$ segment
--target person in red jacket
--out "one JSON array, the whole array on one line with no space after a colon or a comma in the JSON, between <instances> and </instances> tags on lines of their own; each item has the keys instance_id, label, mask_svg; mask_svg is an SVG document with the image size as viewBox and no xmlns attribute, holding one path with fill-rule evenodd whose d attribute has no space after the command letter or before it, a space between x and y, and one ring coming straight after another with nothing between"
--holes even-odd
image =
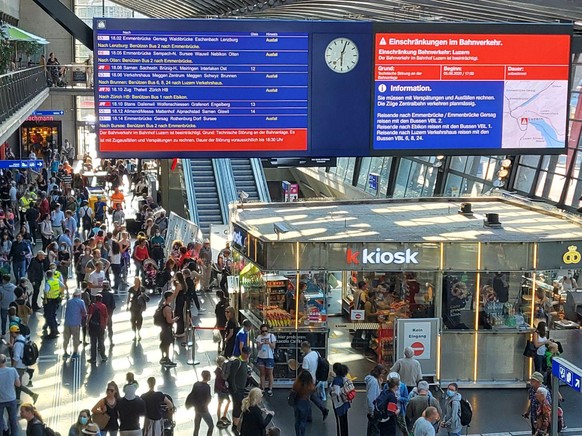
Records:
<instances>
[{"instance_id":1,"label":"person in red jacket","mask_svg":"<svg viewBox=\"0 0 582 436\"><path fill-rule=\"evenodd\" d=\"M98 350L103 362L107 361L107 357L105 354L104 338L108 320L108 309L102 301L102 294L98 293L95 297L95 302L90 305L88 311L87 326L90 337L91 347L91 357L89 361L90 363L95 364L97 351Z\"/></svg>"},{"instance_id":2,"label":"person in red jacket","mask_svg":"<svg viewBox=\"0 0 582 436\"><path fill-rule=\"evenodd\" d=\"M145 279L144 269L143 266L143 262L150 257L147 245L147 240L144 238L138 240L138 242L133 252L133 259L135 264L136 270L135 275L137 278L140 274L143 281Z\"/></svg>"},{"instance_id":3,"label":"person in red jacket","mask_svg":"<svg viewBox=\"0 0 582 436\"><path fill-rule=\"evenodd\" d=\"M47 198L47 194L45 192L41 192L40 195L39 211L40 215L38 221L39 222L40 222L45 219L46 216L50 214L50 204Z\"/></svg>"}]
</instances>

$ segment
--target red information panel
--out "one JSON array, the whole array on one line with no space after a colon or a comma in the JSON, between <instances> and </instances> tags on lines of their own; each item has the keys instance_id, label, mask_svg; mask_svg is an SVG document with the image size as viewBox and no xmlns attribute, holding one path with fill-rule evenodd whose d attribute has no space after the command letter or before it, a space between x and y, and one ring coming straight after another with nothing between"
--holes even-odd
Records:
<instances>
[{"instance_id":1,"label":"red information panel","mask_svg":"<svg viewBox=\"0 0 582 436\"><path fill-rule=\"evenodd\" d=\"M566 141L570 47L571 36L567 34L431 33L380 33L375 33L375 52L374 129L373 150L414 149L440 150L445 149L492 149L508 150L563 149Z\"/></svg>"},{"instance_id":2,"label":"red information panel","mask_svg":"<svg viewBox=\"0 0 582 436\"><path fill-rule=\"evenodd\" d=\"M411 34L401 33L397 34L379 33L376 37L376 65L441 65L445 64L460 65L466 64L495 65L564 65L564 59L568 59L570 54L570 35L551 35L489 34L485 35L475 34L468 35L450 34Z\"/></svg>"},{"instance_id":3,"label":"red information panel","mask_svg":"<svg viewBox=\"0 0 582 436\"><path fill-rule=\"evenodd\" d=\"M242 148L255 151L286 150L303 151L307 150L307 129L278 129L274 130L228 129L205 130L185 129L161 130L135 129L101 129L100 134L100 147L103 152L113 152L120 149L134 151L157 151L162 146L164 151L236 151Z\"/></svg>"}]
</instances>

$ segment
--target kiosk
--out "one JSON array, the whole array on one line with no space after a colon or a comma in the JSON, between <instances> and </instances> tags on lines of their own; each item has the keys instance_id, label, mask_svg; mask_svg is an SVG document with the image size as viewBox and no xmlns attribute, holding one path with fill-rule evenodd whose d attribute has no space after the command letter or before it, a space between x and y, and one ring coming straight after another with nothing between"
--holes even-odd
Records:
<instances>
[{"instance_id":1,"label":"kiosk","mask_svg":"<svg viewBox=\"0 0 582 436\"><path fill-rule=\"evenodd\" d=\"M433 325L431 354L415 349L418 359L432 359L422 367L435 368L434 374L424 374L436 381L485 386L523 387L532 370L532 362L521 355L534 327L543 318L551 326L564 318L563 296L553 285L566 269L574 270L581 259L582 225L576 218L510 199L498 197L477 198L428 198L348 202L324 201L287 204L276 203L233 205L231 212L232 234L239 276L238 302L241 314L257 326L266 321L277 338L275 377L278 384L289 384L297 374L288 360L301 360L299 345L302 340L309 340L314 348L331 361L347 364L353 377L361 381L377 361L391 366L399 355L397 321L418 319L419 326ZM541 313L542 298L552 301L552 310ZM354 296L368 303L354 309Z\"/></svg>"}]
</instances>

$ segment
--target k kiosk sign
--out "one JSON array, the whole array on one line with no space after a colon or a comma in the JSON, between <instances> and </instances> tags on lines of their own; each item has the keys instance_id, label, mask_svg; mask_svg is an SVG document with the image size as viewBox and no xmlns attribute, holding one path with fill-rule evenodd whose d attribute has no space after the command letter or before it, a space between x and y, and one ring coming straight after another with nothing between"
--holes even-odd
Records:
<instances>
[{"instance_id":1,"label":"k kiosk sign","mask_svg":"<svg viewBox=\"0 0 582 436\"><path fill-rule=\"evenodd\" d=\"M343 265L351 270L385 271L388 270L438 270L440 265L440 249L438 244L416 243L366 243L362 244L348 244L343 254Z\"/></svg>"}]
</instances>

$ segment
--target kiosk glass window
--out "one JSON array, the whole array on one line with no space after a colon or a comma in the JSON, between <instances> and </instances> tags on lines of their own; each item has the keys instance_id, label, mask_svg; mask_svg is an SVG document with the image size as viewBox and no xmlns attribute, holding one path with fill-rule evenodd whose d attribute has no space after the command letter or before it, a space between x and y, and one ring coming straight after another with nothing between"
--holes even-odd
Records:
<instances>
[{"instance_id":1,"label":"kiosk glass window","mask_svg":"<svg viewBox=\"0 0 582 436\"><path fill-rule=\"evenodd\" d=\"M448 272L443 275L442 298L442 312L443 324L446 329L455 330L463 330L474 329L475 325L475 321L474 304L473 300L477 294L476 289L478 282L477 273L473 272Z\"/></svg>"},{"instance_id":2,"label":"kiosk glass window","mask_svg":"<svg viewBox=\"0 0 582 436\"><path fill-rule=\"evenodd\" d=\"M516 328L523 324L524 318L521 313L530 311L531 307L523 298L523 292L524 275L520 272L491 272L481 274L480 310L479 321L479 328L486 330L495 330Z\"/></svg>"}]
</instances>

